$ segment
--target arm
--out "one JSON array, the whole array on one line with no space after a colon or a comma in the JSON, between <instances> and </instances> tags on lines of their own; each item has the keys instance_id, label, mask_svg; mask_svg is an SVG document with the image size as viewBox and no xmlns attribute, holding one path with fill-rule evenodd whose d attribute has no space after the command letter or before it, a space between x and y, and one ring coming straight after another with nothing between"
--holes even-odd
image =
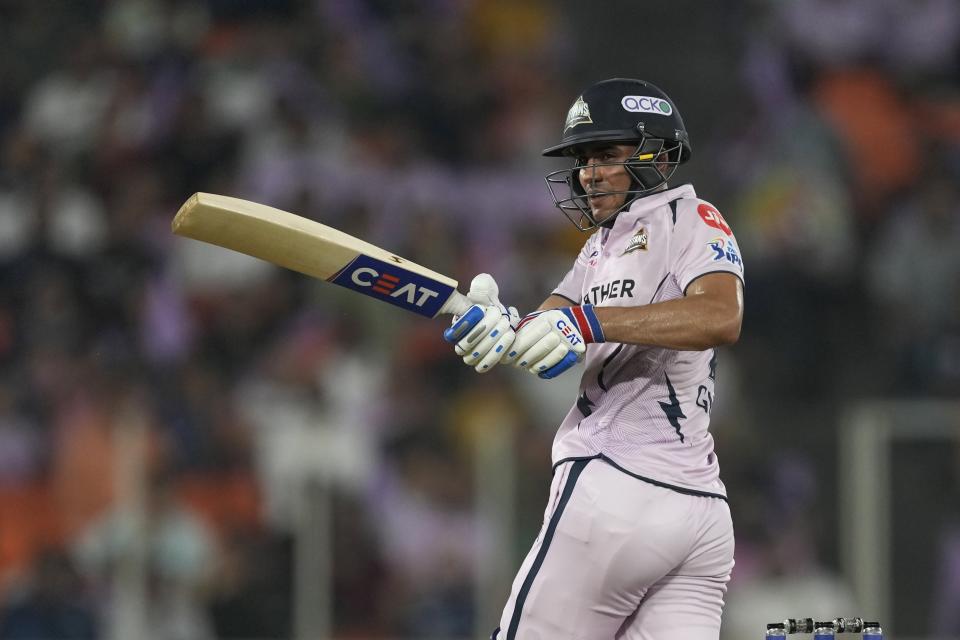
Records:
<instances>
[{"instance_id":1,"label":"arm","mask_svg":"<svg viewBox=\"0 0 960 640\"><path fill-rule=\"evenodd\" d=\"M738 277L729 273L710 273L697 278L690 283L683 298L648 305L631 307L600 307L573 305L565 297L553 295L547 298L539 310L518 321L515 343L504 359L544 378L551 378L565 371L582 358L587 342L608 341L621 343L658 346L678 350L702 350L735 342L739 337L743 308L742 284Z\"/></svg>"},{"instance_id":2,"label":"arm","mask_svg":"<svg viewBox=\"0 0 960 640\"><path fill-rule=\"evenodd\" d=\"M713 347L735 343L739 338L743 313L743 288L739 278L730 273L711 273L697 278L687 287L686 297L637 307L594 307L607 342L650 345L679 350L705 350ZM566 303L555 306L568 306L569 302L557 296L551 296L544 304L550 303L555 298Z\"/></svg>"},{"instance_id":3,"label":"arm","mask_svg":"<svg viewBox=\"0 0 960 640\"><path fill-rule=\"evenodd\" d=\"M563 296L552 294L538 307L537 311L541 311L574 305L577 304Z\"/></svg>"},{"instance_id":4,"label":"arm","mask_svg":"<svg viewBox=\"0 0 960 640\"><path fill-rule=\"evenodd\" d=\"M730 273L710 273L695 279L688 287L685 297L647 305L628 307L593 307L607 342L650 345L679 350L705 350L713 347L735 343L739 337L743 313L743 287L740 279ZM574 306L566 297L553 294L540 305L539 311Z\"/></svg>"}]
</instances>

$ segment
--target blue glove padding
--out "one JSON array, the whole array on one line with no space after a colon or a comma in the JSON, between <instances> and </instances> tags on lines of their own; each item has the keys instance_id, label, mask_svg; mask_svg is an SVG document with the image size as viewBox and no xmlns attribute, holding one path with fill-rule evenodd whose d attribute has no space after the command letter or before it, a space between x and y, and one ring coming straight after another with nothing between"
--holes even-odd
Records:
<instances>
[{"instance_id":1,"label":"blue glove padding","mask_svg":"<svg viewBox=\"0 0 960 640\"><path fill-rule=\"evenodd\" d=\"M570 351L565 355L561 361L544 371L537 374L541 379L551 379L556 377L568 370L580 361L581 355L573 351Z\"/></svg>"},{"instance_id":2,"label":"blue glove padding","mask_svg":"<svg viewBox=\"0 0 960 640\"><path fill-rule=\"evenodd\" d=\"M483 320L485 314L483 308L477 304L469 308L464 314L454 321L453 325L445 330L443 334L444 340L450 343L457 343L469 332Z\"/></svg>"}]
</instances>

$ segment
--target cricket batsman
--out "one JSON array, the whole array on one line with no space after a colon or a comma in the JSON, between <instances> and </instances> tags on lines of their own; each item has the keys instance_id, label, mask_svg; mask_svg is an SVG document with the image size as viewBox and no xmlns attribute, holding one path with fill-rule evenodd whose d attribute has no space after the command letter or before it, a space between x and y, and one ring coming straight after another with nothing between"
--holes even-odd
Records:
<instances>
[{"instance_id":1,"label":"cricket batsman","mask_svg":"<svg viewBox=\"0 0 960 640\"><path fill-rule=\"evenodd\" d=\"M676 104L649 81L616 78L595 83L576 98L568 112L559 144L544 150L544 155L570 158L572 166L545 177L557 207L588 237L567 274L537 310L522 318L499 302L496 283L485 273L474 279L468 296L474 304L444 333L466 364L484 373L500 362L511 364L542 378L552 378L585 360L578 395L552 443L553 477L542 529L517 574L493 640L717 640L724 598L734 562L733 526L709 426L717 367L716 347L737 342L743 315L743 261L732 230L716 207L699 197L690 183L671 188L668 183L678 166L690 158L692 147Z\"/></svg>"}]
</instances>

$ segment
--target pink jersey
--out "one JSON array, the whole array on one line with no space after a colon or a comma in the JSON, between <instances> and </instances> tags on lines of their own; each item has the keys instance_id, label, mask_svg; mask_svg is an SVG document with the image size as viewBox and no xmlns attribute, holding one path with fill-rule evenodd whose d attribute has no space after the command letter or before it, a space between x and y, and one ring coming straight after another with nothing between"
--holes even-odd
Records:
<instances>
[{"instance_id":1,"label":"pink jersey","mask_svg":"<svg viewBox=\"0 0 960 640\"><path fill-rule=\"evenodd\" d=\"M606 342L588 345L578 399L561 425L553 444L553 461L600 454L627 471L648 481L691 492L725 496L712 436L708 431L716 371L716 351L678 351L664 348ZM606 306L639 306L680 298L693 280L708 273L727 272L743 279L743 265L734 235L717 208L698 198L692 186L686 185L637 199L628 210L618 214L612 228L600 228L586 242L572 269L553 292L574 302Z\"/></svg>"}]
</instances>

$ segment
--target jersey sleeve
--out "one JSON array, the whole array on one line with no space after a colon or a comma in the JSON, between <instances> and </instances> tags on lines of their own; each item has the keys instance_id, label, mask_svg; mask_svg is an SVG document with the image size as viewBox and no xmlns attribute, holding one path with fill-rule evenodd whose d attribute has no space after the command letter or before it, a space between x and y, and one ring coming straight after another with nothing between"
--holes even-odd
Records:
<instances>
[{"instance_id":1,"label":"jersey sleeve","mask_svg":"<svg viewBox=\"0 0 960 640\"><path fill-rule=\"evenodd\" d=\"M677 209L677 219L674 231L677 250L674 254L673 272L676 276L681 289L685 292L690 283L698 277L715 272L726 272L734 274L743 281L744 277L744 266L741 254L732 230L716 207L709 203L694 199L683 199Z\"/></svg>"},{"instance_id":2,"label":"jersey sleeve","mask_svg":"<svg viewBox=\"0 0 960 640\"><path fill-rule=\"evenodd\" d=\"M597 259L598 251L595 246L595 235L588 238L571 268L552 293L568 299L574 303L579 304L583 297L583 286L590 261Z\"/></svg>"}]
</instances>

